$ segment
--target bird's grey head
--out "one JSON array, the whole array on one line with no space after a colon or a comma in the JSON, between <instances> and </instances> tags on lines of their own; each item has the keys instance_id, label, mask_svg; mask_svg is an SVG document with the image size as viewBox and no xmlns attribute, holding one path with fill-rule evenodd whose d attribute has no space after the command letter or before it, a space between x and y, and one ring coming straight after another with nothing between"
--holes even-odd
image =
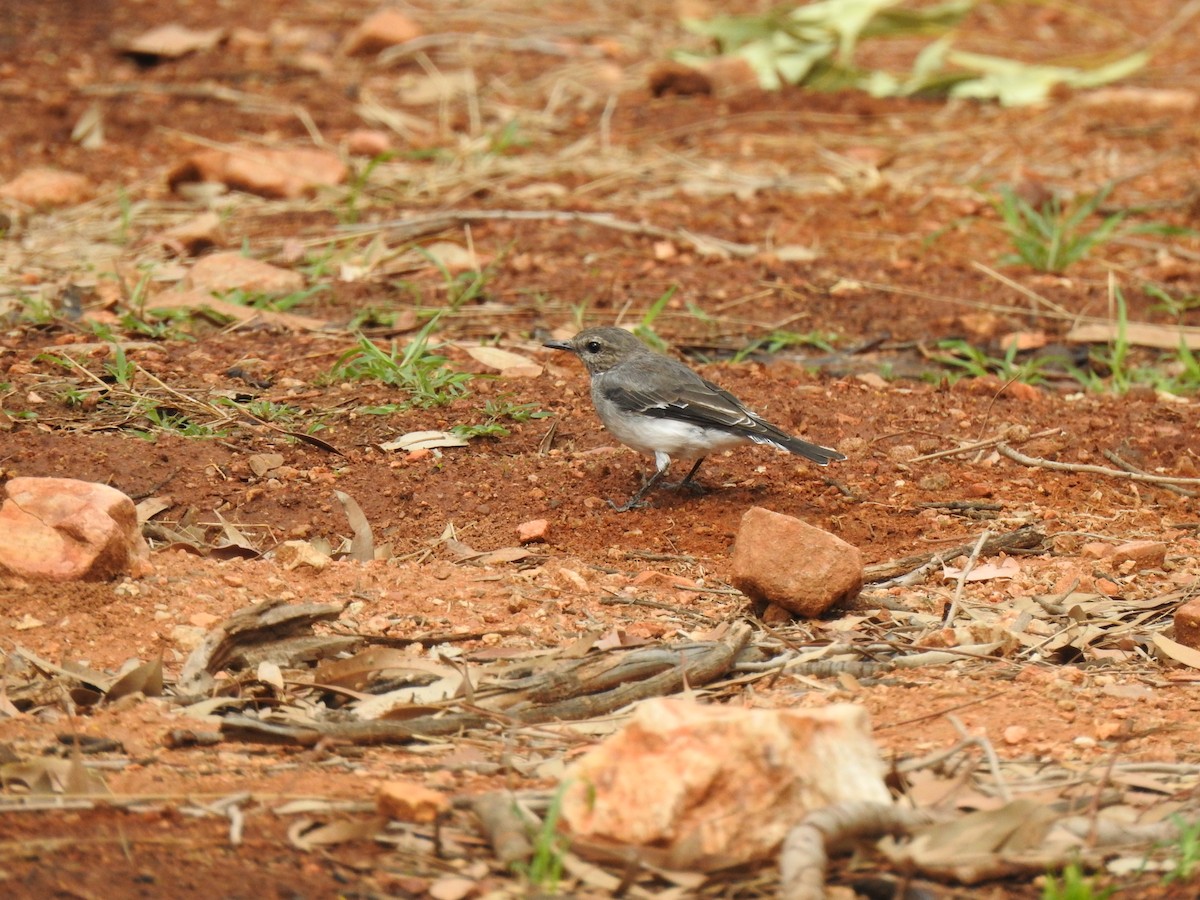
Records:
<instances>
[{"instance_id":1,"label":"bird's grey head","mask_svg":"<svg viewBox=\"0 0 1200 900\"><path fill-rule=\"evenodd\" d=\"M623 329L614 327L599 327L587 329L578 333L570 341L549 341L543 345L549 348L568 351L576 354L584 364L591 376L608 370L632 356L651 352L641 340L631 333Z\"/></svg>"}]
</instances>

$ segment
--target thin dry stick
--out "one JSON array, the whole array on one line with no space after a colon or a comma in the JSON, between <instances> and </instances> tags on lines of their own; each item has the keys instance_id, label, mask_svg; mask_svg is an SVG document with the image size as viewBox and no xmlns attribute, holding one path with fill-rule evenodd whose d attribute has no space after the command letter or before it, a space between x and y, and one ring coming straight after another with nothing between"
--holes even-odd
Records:
<instances>
[{"instance_id":1,"label":"thin dry stick","mask_svg":"<svg viewBox=\"0 0 1200 900\"><path fill-rule=\"evenodd\" d=\"M951 449L925 454L908 460L908 464L937 459L964 453L973 452L995 446L1006 441L1007 436L998 436L969 443ZM1030 435L1021 442L1043 438L1062 433L1062 429L1050 428Z\"/></svg>"},{"instance_id":2,"label":"thin dry stick","mask_svg":"<svg viewBox=\"0 0 1200 900\"><path fill-rule=\"evenodd\" d=\"M759 245L737 243L709 235L699 235L682 228L667 228L620 219L608 213L593 213L572 211L504 210L456 210L365 226L340 226L344 233L366 234L387 231L395 232L400 239L412 239L431 232L460 227L465 223L479 221L534 221L579 222L629 233L675 240L690 244L701 252L717 250L735 257L745 258L754 256L761 252Z\"/></svg>"},{"instance_id":3,"label":"thin dry stick","mask_svg":"<svg viewBox=\"0 0 1200 900\"><path fill-rule=\"evenodd\" d=\"M1027 456L1011 448L1007 443L1001 442L995 446L999 453L1023 465L1076 473L1090 473L1104 475L1115 478L1161 485L1175 484L1190 485L1200 485L1200 478L1194 478L1152 475L1147 473L1127 472L1091 464L1076 464L1059 462L1036 457Z\"/></svg>"},{"instance_id":4,"label":"thin dry stick","mask_svg":"<svg viewBox=\"0 0 1200 900\"><path fill-rule=\"evenodd\" d=\"M1005 285L1031 300L1034 304L1052 310L1058 318L1074 320L1079 317L1059 305L978 261L972 261L972 267Z\"/></svg>"},{"instance_id":5,"label":"thin dry stick","mask_svg":"<svg viewBox=\"0 0 1200 900\"><path fill-rule=\"evenodd\" d=\"M1125 472L1147 475L1151 474L1134 466L1109 449L1105 449L1101 451L1104 456ZM1158 487L1182 496L1193 498L1200 496L1195 492L1174 484L1162 484Z\"/></svg>"},{"instance_id":6,"label":"thin dry stick","mask_svg":"<svg viewBox=\"0 0 1200 900\"><path fill-rule=\"evenodd\" d=\"M1012 800L1011 794L1003 778L999 760L991 741L984 735L970 735L966 728L956 716L949 714L945 716L963 740L972 740L983 752L987 760L1000 798L1006 803Z\"/></svg>"},{"instance_id":7,"label":"thin dry stick","mask_svg":"<svg viewBox=\"0 0 1200 900\"><path fill-rule=\"evenodd\" d=\"M951 624L957 612L965 587L968 576L975 564L986 542L992 535L991 530L987 529L980 536L966 563L962 569L959 575L955 592L953 599L943 618L943 627Z\"/></svg>"}]
</instances>

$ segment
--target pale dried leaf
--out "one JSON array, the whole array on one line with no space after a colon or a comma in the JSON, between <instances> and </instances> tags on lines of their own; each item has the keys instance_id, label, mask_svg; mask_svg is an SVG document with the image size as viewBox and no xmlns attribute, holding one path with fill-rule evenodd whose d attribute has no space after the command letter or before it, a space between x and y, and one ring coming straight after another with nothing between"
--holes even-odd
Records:
<instances>
[{"instance_id":1,"label":"pale dried leaf","mask_svg":"<svg viewBox=\"0 0 1200 900\"><path fill-rule=\"evenodd\" d=\"M1169 638L1160 632L1155 632L1152 637L1155 646L1167 657L1191 668L1200 669L1200 651Z\"/></svg>"},{"instance_id":2,"label":"pale dried leaf","mask_svg":"<svg viewBox=\"0 0 1200 900\"><path fill-rule=\"evenodd\" d=\"M1013 578L1020 574L1020 566L1015 558L1009 557L998 563L988 563L973 567L966 576L966 581L971 582L990 580L1000 578ZM956 579L962 576L963 569L946 565L943 569L943 577L947 579Z\"/></svg>"},{"instance_id":3,"label":"pale dried leaf","mask_svg":"<svg viewBox=\"0 0 1200 900\"><path fill-rule=\"evenodd\" d=\"M284 461L283 455L278 453L261 453L254 454L248 458L247 464L255 476L260 477L273 470L283 465Z\"/></svg>"},{"instance_id":4,"label":"pale dried leaf","mask_svg":"<svg viewBox=\"0 0 1200 900\"><path fill-rule=\"evenodd\" d=\"M360 821L342 820L317 826L312 820L302 819L294 823L288 828L287 835L290 843L296 848L306 852L322 847L336 845L358 840L373 838L386 824L382 819L374 818Z\"/></svg>"},{"instance_id":5,"label":"pale dried leaf","mask_svg":"<svg viewBox=\"0 0 1200 900\"><path fill-rule=\"evenodd\" d=\"M103 118L103 112L101 106L97 103L92 103L77 120L71 132L71 140L80 144L84 149L91 150L97 149L104 145Z\"/></svg>"},{"instance_id":6,"label":"pale dried leaf","mask_svg":"<svg viewBox=\"0 0 1200 900\"><path fill-rule=\"evenodd\" d=\"M1113 322L1082 324L1071 329L1066 336L1067 342L1110 344L1120 341L1136 346L1168 350L1178 350L1182 341L1191 351L1200 350L1200 328L1192 327L1159 325L1141 322Z\"/></svg>"},{"instance_id":7,"label":"pale dried leaf","mask_svg":"<svg viewBox=\"0 0 1200 900\"><path fill-rule=\"evenodd\" d=\"M410 451L420 449L430 449L446 447L462 447L470 445L467 440L450 432L429 430L408 433L392 440L379 445L381 449L387 452L398 450Z\"/></svg>"},{"instance_id":8,"label":"pale dried leaf","mask_svg":"<svg viewBox=\"0 0 1200 900\"><path fill-rule=\"evenodd\" d=\"M318 665L313 674L314 683L360 690L379 674L391 670L411 667L415 660L413 656L401 650L385 647L372 647L345 659L327 660Z\"/></svg>"},{"instance_id":9,"label":"pale dried leaf","mask_svg":"<svg viewBox=\"0 0 1200 900\"><path fill-rule=\"evenodd\" d=\"M335 495L342 505L353 532L349 555L355 561L365 562L373 560L375 552L373 531L360 505L348 494L339 490L335 490Z\"/></svg>"},{"instance_id":10,"label":"pale dried leaf","mask_svg":"<svg viewBox=\"0 0 1200 900\"><path fill-rule=\"evenodd\" d=\"M126 53L169 58L178 58L193 52L209 50L216 46L224 36L224 29L218 28L203 30L194 30L177 23L169 23L149 30L118 45L118 49Z\"/></svg>"},{"instance_id":11,"label":"pale dried leaf","mask_svg":"<svg viewBox=\"0 0 1200 900\"><path fill-rule=\"evenodd\" d=\"M531 556L531 552L519 547L507 547L484 553L478 557L477 562L482 565L490 565L519 562Z\"/></svg>"},{"instance_id":12,"label":"pale dried leaf","mask_svg":"<svg viewBox=\"0 0 1200 900\"><path fill-rule=\"evenodd\" d=\"M172 507L174 503L171 499L162 497L150 497L141 501L136 505L137 519L139 525L144 524L160 513Z\"/></svg>"},{"instance_id":13,"label":"pale dried leaf","mask_svg":"<svg viewBox=\"0 0 1200 900\"><path fill-rule=\"evenodd\" d=\"M279 665L268 660L264 660L258 664L256 671L256 679L260 682L272 686L281 692L284 687L284 681L281 670Z\"/></svg>"},{"instance_id":14,"label":"pale dried leaf","mask_svg":"<svg viewBox=\"0 0 1200 900\"><path fill-rule=\"evenodd\" d=\"M163 677L162 658L160 657L138 666L120 677L106 692L106 699L111 702L125 696L140 692L145 696L161 696L163 691Z\"/></svg>"},{"instance_id":15,"label":"pale dried leaf","mask_svg":"<svg viewBox=\"0 0 1200 900\"><path fill-rule=\"evenodd\" d=\"M522 372L529 371L533 374L527 377L535 377L541 373L543 368L532 360L519 354L496 347L484 346L466 346L462 348L475 360L485 366L505 372Z\"/></svg>"}]
</instances>

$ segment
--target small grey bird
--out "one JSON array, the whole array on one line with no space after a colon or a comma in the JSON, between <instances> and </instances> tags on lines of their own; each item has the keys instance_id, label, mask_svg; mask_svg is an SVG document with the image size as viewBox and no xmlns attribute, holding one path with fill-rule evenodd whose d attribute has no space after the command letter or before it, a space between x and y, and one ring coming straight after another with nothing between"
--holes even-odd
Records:
<instances>
[{"instance_id":1,"label":"small grey bird","mask_svg":"<svg viewBox=\"0 0 1200 900\"><path fill-rule=\"evenodd\" d=\"M630 332L613 326L586 329L568 341L548 341L544 347L572 352L581 359L589 373L592 399L601 422L620 442L655 459L657 469L628 502L620 506L608 501L619 512L644 505L642 497L664 477L673 457L697 460L680 485L689 485L707 454L747 443L764 444L783 449L823 465L846 458L841 452L798 439L762 419L729 393L677 361L652 350Z\"/></svg>"}]
</instances>

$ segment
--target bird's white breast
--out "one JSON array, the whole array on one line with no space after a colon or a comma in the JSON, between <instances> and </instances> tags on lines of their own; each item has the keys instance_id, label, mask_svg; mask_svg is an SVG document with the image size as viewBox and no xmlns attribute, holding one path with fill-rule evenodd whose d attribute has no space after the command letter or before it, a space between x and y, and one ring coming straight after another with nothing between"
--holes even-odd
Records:
<instances>
[{"instance_id":1,"label":"bird's white breast","mask_svg":"<svg viewBox=\"0 0 1200 900\"><path fill-rule=\"evenodd\" d=\"M745 437L722 430L710 429L687 422L644 415L617 415L614 410L597 407L607 429L622 443L642 453L653 456L657 453L664 453L671 458L694 459L737 446L748 441Z\"/></svg>"}]
</instances>

